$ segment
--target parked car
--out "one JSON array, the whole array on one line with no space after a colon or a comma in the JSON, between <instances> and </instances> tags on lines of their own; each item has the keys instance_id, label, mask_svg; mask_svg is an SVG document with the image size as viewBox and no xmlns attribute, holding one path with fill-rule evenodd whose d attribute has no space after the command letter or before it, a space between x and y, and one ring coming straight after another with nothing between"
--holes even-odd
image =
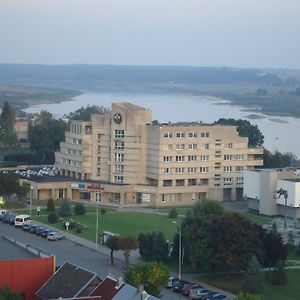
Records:
<instances>
[{"instance_id":1,"label":"parked car","mask_svg":"<svg viewBox=\"0 0 300 300\"><path fill-rule=\"evenodd\" d=\"M190 282L183 280L176 280L178 281L174 281L172 285L172 290L175 292L181 293L181 291L185 284L187 284Z\"/></svg>"},{"instance_id":2,"label":"parked car","mask_svg":"<svg viewBox=\"0 0 300 300\"><path fill-rule=\"evenodd\" d=\"M196 289L191 289L189 297L192 299L199 299L204 300L207 298L205 298L211 291L208 290L203 288L194 288Z\"/></svg>"},{"instance_id":3,"label":"parked car","mask_svg":"<svg viewBox=\"0 0 300 300\"><path fill-rule=\"evenodd\" d=\"M8 214L8 211L6 210L1 209L0 212L0 219L1 221L3 217Z\"/></svg>"},{"instance_id":4,"label":"parked car","mask_svg":"<svg viewBox=\"0 0 300 300\"><path fill-rule=\"evenodd\" d=\"M209 298L209 297L205 299L212 300L228 300L230 299L226 296L222 294L218 293L213 293L212 298Z\"/></svg>"},{"instance_id":5,"label":"parked car","mask_svg":"<svg viewBox=\"0 0 300 300\"><path fill-rule=\"evenodd\" d=\"M24 224L22 227L22 228L24 231L28 231L31 225L29 224Z\"/></svg>"},{"instance_id":6,"label":"parked car","mask_svg":"<svg viewBox=\"0 0 300 300\"><path fill-rule=\"evenodd\" d=\"M47 228L44 226L38 226L35 230L35 234L39 235L43 234L41 233Z\"/></svg>"},{"instance_id":7,"label":"parked car","mask_svg":"<svg viewBox=\"0 0 300 300\"><path fill-rule=\"evenodd\" d=\"M182 289L181 292L184 295L189 296L191 289L200 288L204 288L201 285L193 283L187 283L189 284L185 284Z\"/></svg>"},{"instance_id":8,"label":"parked car","mask_svg":"<svg viewBox=\"0 0 300 300\"><path fill-rule=\"evenodd\" d=\"M50 232L53 232L53 229L47 228L46 228L41 232L41 236L44 238L48 238L47 237Z\"/></svg>"},{"instance_id":9,"label":"parked car","mask_svg":"<svg viewBox=\"0 0 300 300\"><path fill-rule=\"evenodd\" d=\"M34 229L32 233L38 234L38 232L44 228L45 228L45 227L41 225L37 225Z\"/></svg>"},{"instance_id":10,"label":"parked car","mask_svg":"<svg viewBox=\"0 0 300 300\"><path fill-rule=\"evenodd\" d=\"M66 237L62 234L58 232L54 231L53 231L49 233L48 232L47 239L48 240L55 241L60 240L65 238Z\"/></svg>"},{"instance_id":11,"label":"parked car","mask_svg":"<svg viewBox=\"0 0 300 300\"><path fill-rule=\"evenodd\" d=\"M178 281L179 279L175 277L171 276L168 278L167 287L168 288L172 288L172 285L174 281Z\"/></svg>"},{"instance_id":12,"label":"parked car","mask_svg":"<svg viewBox=\"0 0 300 300\"><path fill-rule=\"evenodd\" d=\"M16 215L12 214L9 216L9 221L7 222L11 225L15 225L15 223Z\"/></svg>"},{"instance_id":13,"label":"parked car","mask_svg":"<svg viewBox=\"0 0 300 300\"><path fill-rule=\"evenodd\" d=\"M3 214L2 221L4 223L9 223L9 218L10 220L11 214L9 213L4 215Z\"/></svg>"},{"instance_id":14,"label":"parked car","mask_svg":"<svg viewBox=\"0 0 300 300\"><path fill-rule=\"evenodd\" d=\"M28 232L33 233L35 233L36 227L38 227L38 225L36 224L31 224L28 230Z\"/></svg>"}]
</instances>

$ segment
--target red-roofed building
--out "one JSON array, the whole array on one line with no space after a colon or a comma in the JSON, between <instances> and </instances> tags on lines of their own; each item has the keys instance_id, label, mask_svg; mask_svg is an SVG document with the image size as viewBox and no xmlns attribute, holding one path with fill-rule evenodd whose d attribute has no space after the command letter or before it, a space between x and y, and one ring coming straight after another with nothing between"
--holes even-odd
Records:
<instances>
[{"instance_id":1,"label":"red-roofed building","mask_svg":"<svg viewBox=\"0 0 300 300\"><path fill-rule=\"evenodd\" d=\"M107 277L95 288L95 289L91 294L91 296L101 296L101 300L111 300L125 285L125 283L123 281L114 279L115 278Z\"/></svg>"}]
</instances>

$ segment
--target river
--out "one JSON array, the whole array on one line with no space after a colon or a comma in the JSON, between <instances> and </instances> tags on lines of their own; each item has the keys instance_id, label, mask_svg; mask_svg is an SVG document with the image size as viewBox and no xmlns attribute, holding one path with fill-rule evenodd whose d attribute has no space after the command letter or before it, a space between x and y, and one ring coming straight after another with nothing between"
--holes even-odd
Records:
<instances>
[{"instance_id":1,"label":"river","mask_svg":"<svg viewBox=\"0 0 300 300\"><path fill-rule=\"evenodd\" d=\"M43 110L47 110L57 117L60 117L83 106L90 105L100 105L110 107L112 102L130 102L153 110L153 118L161 122L192 121L202 121L206 123L215 121L222 117L227 118L246 118L250 115L255 115L254 118L249 119L250 123L256 124L265 136L265 141L264 146L273 152L276 150L283 152L291 152L300 157L300 142L298 139L300 128L300 119L291 117L280 117L268 116L260 113L256 113L245 111L245 107L227 104L225 104L226 100L207 96L172 95L160 94L146 94L124 93L110 92L106 93L96 92L85 92L72 100L59 103L38 105L27 108L25 112L35 113Z\"/></svg>"}]
</instances>

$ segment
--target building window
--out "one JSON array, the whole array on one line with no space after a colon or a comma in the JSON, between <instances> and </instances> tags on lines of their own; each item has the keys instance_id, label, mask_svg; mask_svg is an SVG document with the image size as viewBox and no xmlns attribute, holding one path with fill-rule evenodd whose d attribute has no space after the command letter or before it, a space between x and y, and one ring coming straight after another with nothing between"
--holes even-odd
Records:
<instances>
[{"instance_id":1,"label":"building window","mask_svg":"<svg viewBox=\"0 0 300 300\"><path fill-rule=\"evenodd\" d=\"M232 172L232 166L225 166L224 168L224 172Z\"/></svg>"},{"instance_id":2,"label":"building window","mask_svg":"<svg viewBox=\"0 0 300 300\"><path fill-rule=\"evenodd\" d=\"M195 132L189 132L188 134L189 138L196 138L197 137L197 133Z\"/></svg>"},{"instance_id":3,"label":"building window","mask_svg":"<svg viewBox=\"0 0 300 300\"><path fill-rule=\"evenodd\" d=\"M100 176L100 171L101 171L99 167L97 169L97 176Z\"/></svg>"},{"instance_id":4,"label":"building window","mask_svg":"<svg viewBox=\"0 0 300 300\"><path fill-rule=\"evenodd\" d=\"M191 186L197 185L197 179L188 179L188 185Z\"/></svg>"},{"instance_id":5,"label":"building window","mask_svg":"<svg viewBox=\"0 0 300 300\"><path fill-rule=\"evenodd\" d=\"M236 180L238 188L239 187L243 186L243 177L237 177Z\"/></svg>"},{"instance_id":6,"label":"building window","mask_svg":"<svg viewBox=\"0 0 300 300\"><path fill-rule=\"evenodd\" d=\"M189 155L188 157L188 161L196 161L197 160L197 156L195 155Z\"/></svg>"},{"instance_id":7,"label":"building window","mask_svg":"<svg viewBox=\"0 0 300 300\"><path fill-rule=\"evenodd\" d=\"M178 155L180 156L176 156L176 162L183 162L184 160L184 156Z\"/></svg>"},{"instance_id":8,"label":"building window","mask_svg":"<svg viewBox=\"0 0 300 300\"><path fill-rule=\"evenodd\" d=\"M227 186L231 186L232 180L232 178L230 177L225 177L227 178L223 178L224 182L224 186L226 187Z\"/></svg>"},{"instance_id":9,"label":"building window","mask_svg":"<svg viewBox=\"0 0 300 300\"><path fill-rule=\"evenodd\" d=\"M184 186L185 184L185 180L183 179L177 179L176 182L176 186Z\"/></svg>"},{"instance_id":10,"label":"building window","mask_svg":"<svg viewBox=\"0 0 300 300\"><path fill-rule=\"evenodd\" d=\"M236 156L236 160L244 160L244 155L242 154L237 154Z\"/></svg>"},{"instance_id":11,"label":"building window","mask_svg":"<svg viewBox=\"0 0 300 300\"><path fill-rule=\"evenodd\" d=\"M209 160L209 156L207 155L202 155L201 157L200 155L200 160L203 161L208 161Z\"/></svg>"},{"instance_id":12,"label":"building window","mask_svg":"<svg viewBox=\"0 0 300 300\"><path fill-rule=\"evenodd\" d=\"M173 134L169 132L165 132L164 134L164 138L172 138L173 136Z\"/></svg>"},{"instance_id":13,"label":"building window","mask_svg":"<svg viewBox=\"0 0 300 300\"><path fill-rule=\"evenodd\" d=\"M115 183L123 183L124 181L124 177L122 176L115 176L114 179Z\"/></svg>"},{"instance_id":14,"label":"building window","mask_svg":"<svg viewBox=\"0 0 300 300\"><path fill-rule=\"evenodd\" d=\"M243 166L236 166L235 168L236 172L243 172L244 168Z\"/></svg>"},{"instance_id":15,"label":"building window","mask_svg":"<svg viewBox=\"0 0 300 300\"><path fill-rule=\"evenodd\" d=\"M208 167L200 167L199 169L200 173L208 173Z\"/></svg>"},{"instance_id":16,"label":"building window","mask_svg":"<svg viewBox=\"0 0 300 300\"><path fill-rule=\"evenodd\" d=\"M98 134L97 136L99 141L101 138L101 134Z\"/></svg>"},{"instance_id":17,"label":"building window","mask_svg":"<svg viewBox=\"0 0 300 300\"><path fill-rule=\"evenodd\" d=\"M164 174L171 174L171 168L165 168L164 170Z\"/></svg>"},{"instance_id":18,"label":"building window","mask_svg":"<svg viewBox=\"0 0 300 300\"><path fill-rule=\"evenodd\" d=\"M124 130L115 130L115 138L124 138Z\"/></svg>"},{"instance_id":19,"label":"building window","mask_svg":"<svg viewBox=\"0 0 300 300\"><path fill-rule=\"evenodd\" d=\"M233 148L233 144L232 143L228 143L228 148Z\"/></svg>"},{"instance_id":20,"label":"building window","mask_svg":"<svg viewBox=\"0 0 300 300\"><path fill-rule=\"evenodd\" d=\"M183 144L177 144L176 146L176 150L184 150L185 149L185 145Z\"/></svg>"},{"instance_id":21,"label":"building window","mask_svg":"<svg viewBox=\"0 0 300 300\"><path fill-rule=\"evenodd\" d=\"M178 167L176 169L176 173L179 174L185 173L184 172L184 168Z\"/></svg>"},{"instance_id":22,"label":"building window","mask_svg":"<svg viewBox=\"0 0 300 300\"><path fill-rule=\"evenodd\" d=\"M193 150L197 149L197 144L189 144L188 147L189 150Z\"/></svg>"},{"instance_id":23,"label":"building window","mask_svg":"<svg viewBox=\"0 0 300 300\"><path fill-rule=\"evenodd\" d=\"M188 173L196 173L197 172L197 168L195 167L188 167Z\"/></svg>"},{"instance_id":24,"label":"building window","mask_svg":"<svg viewBox=\"0 0 300 300\"><path fill-rule=\"evenodd\" d=\"M209 144L205 144L204 148L207 150L208 148L209 150Z\"/></svg>"},{"instance_id":25,"label":"building window","mask_svg":"<svg viewBox=\"0 0 300 300\"><path fill-rule=\"evenodd\" d=\"M124 165L118 165L118 163L115 167L115 172L120 174L124 173Z\"/></svg>"},{"instance_id":26,"label":"building window","mask_svg":"<svg viewBox=\"0 0 300 300\"><path fill-rule=\"evenodd\" d=\"M224 155L224 160L232 160L232 155Z\"/></svg>"},{"instance_id":27,"label":"building window","mask_svg":"<svg viewBox=\"0 0 300 300\"><path fill-rule=\"evenodd\" d=\"M124 141L115 141L115 149L118 150L123 150L124 148Z\"/></svg>"},{"instance_id":28,"label":"building window","mask_svg":"<svg viewBox=\"0 0 300 300\"><path fill-rule=\"evenodd\" d=\"M124 160L124 154L122 153L115 153L115 161L118 162L123 162Z\"/></svg>"},{"instance_id":29,"label":"building window","mask_svg":"<svg viewBox=\"0 0 300 300\"><path fill-rule=\"evenodd\" d=\"M172 162L172 156L164 156L163 159L164 162Z\"/></svg>"},{"instance_id":30,"label":"building window","mask_svg":"<svg viewBox=\"0 0 300 300\"><path fill-rule=\"evenodd\" d=\"M185 133L183 132L177 132L176 134L176 138L184 138L185 137Z\"/></svg>"},{"instance_id":31,"label":"building window","mask_svg":"<svg viewBox=\"0 0 300 300\"><path fill-rule=\"evenodd\" d=\"M163 180L163 185L164 187L171 186L172 186L172 180Z\"/></svg>"}]
</instances>

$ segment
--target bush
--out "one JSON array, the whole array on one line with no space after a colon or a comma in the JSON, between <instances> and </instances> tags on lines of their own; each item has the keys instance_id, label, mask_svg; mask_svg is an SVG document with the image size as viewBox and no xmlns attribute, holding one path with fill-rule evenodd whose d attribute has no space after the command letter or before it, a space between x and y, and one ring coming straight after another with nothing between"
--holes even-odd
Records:
<instances>
[{"instance_id":1,"label":"bush","mask_svg":"<svg viewBox=\"0 0 300 300\"><path fill-rule=\"evenodd\" d=\"M86 211L86 209L84 205L82 204L76 204L74 210L76 215L85 215Z\"/></svg>"},{"instance_id":2,"label":"bush","mask_svg":"<svg viewBox=\"0 0 300 300\"><path fill-rule=\"evenodd\" d=\"M101 208L101 214L104 215L106 213L106 209L105 208Z\"/></svg>"},{"instance_id":3,"label":"bush","mask_svg":"<svg viewBox=\"0 0 300 300\"><path fill-rule=\"evenodd\" d=\"M58 222L58 217L56 213L54 212L50 212L48 215L48 221L50 224L54 224Z\"/></svg>"},{"instance_id":4,"label":"bush","mask_svg":"<svg viewBox=\"0 0 300 300\"><path fill-rule=\"evenodd\" d=\"M77 226L75 232L77 233L81 233L82 231L82 230L81 226Z\"/></svg>"},{"instance_id":5,"label":"bush","mask_svg":"<svg viewBox=\"0 0 300 300\"><path fill-rule=\"evenodd\" d=\"M67 199L64 199L62 202L62 203L59 210L59 216L64 217L68 217L72 215L71 208L69 203Z\"/></svg>"},{"instance_id":6,"label":"bush","mask_svg":"<svg viewBox=\"0 0 300 300\"><path fill-rule=\"evenodd\" d=\"M55 211L55 204L53 199L49 199L47 203L47 209L50 213L50 211Z\"/></svg>"},{"instance_id":7,"label":"bush","mask_svg":"<svg viewBox=\"0 0 300 300\"><path fill-rule=\"evenodd\" d=\"M175 208L171 208L171 209L168 216L171 218L177 218L178 215L176 209Z\"/></svg>"},{"instance_id":8,"label":"bush","mask_svg":"<svg viewBox=\"0 0 300 300\"><path fill-rule=\"evenodd\" d=\"M284 268L285 266L283 261L278 261L274 268L271 272L269 276L269 282L274 285L283 285L287 283L287 279L286 274Z\"/></svg>"}]
</instances>

